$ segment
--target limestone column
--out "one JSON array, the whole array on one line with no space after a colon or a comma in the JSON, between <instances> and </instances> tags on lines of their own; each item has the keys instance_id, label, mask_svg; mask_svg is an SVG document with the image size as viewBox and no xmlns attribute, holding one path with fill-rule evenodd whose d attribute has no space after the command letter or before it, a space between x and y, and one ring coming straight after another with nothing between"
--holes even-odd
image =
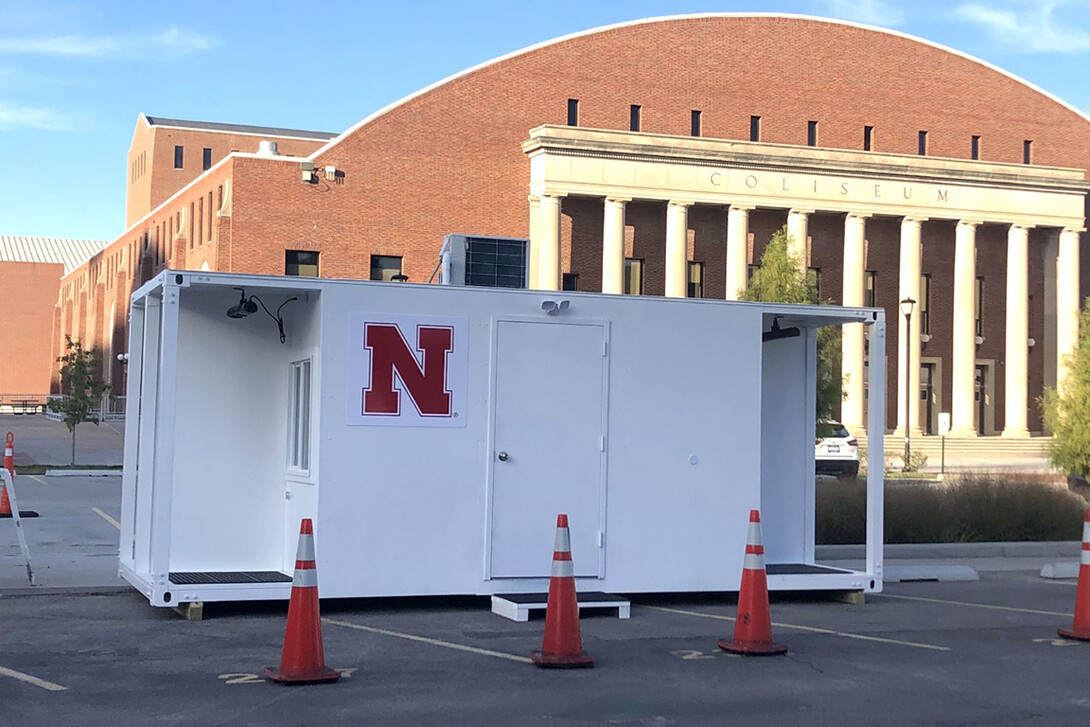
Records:
<instances>
[{"instance_id":1,"label":"limestone column","mask_svg":"<svg viewBox=\"0 0 1090 727\"><path fill-rule=\"evenodd\" d=\"M1057 356L1057 386L1062 392L1069 369L1066 357L1073 354L1078 344L1080 303L1079 298L1079 239L1082 229L1066 228L1059 233L1059 249L1057 265L1057 332L1056 336Z\"/></svg>"},{"instance_id":2,"label":"limestone column","mask_svg":"<svg viewBox=\"0 0 1090 727\"><path fill-rule=\"evenodd\" d=\"M951 436L970 437L976 436L974 417L975 357L976 346L975 339L975 242L976 228L979 223L962 220L958 224L956 230L954 272L952 383Z\"/></svg>"},{"instance_id":3,"label":"limestone column","mask_svg":"<svg viewBox=\"0 0 1090 727\"><path fill-rule=\"evenodd\" d=\"M630 199L610 196L604 199L604 214L602 258L602 293L624 294L624 244L625 222L625 205Z\"/></svg>"},{"instance_id":4,"label":"limestone column","mask_svg":"<svg viewBox=\"0 0 1090 727\"><path fill-rule=\"evenodd\" d=\"M913 434L920 434L919 411L919 372L921 356L920 335L920 287L922 248L921 236L922 218L904 217L901 224L898 300L896 311L898 318L898 342L896 378L898 382L897 415L897 430L903 435L907 414L907 423ZM899 302L910 297L915 303L912 309L911 330L907 330ZM907 380L905 380L906 365L910 362ZM908 396L906 405L906 391Z\"/></svg>"},{"instance_id":5,"label":"limestone column","mask_svg":"<svg viewBox=\"0 0 1090 727\"><path fill-rule=\"evenodd\" d=\"M850 431L861 432L865 427L863 414L864 340L864 323L843 325L842 330L842 373L845 380L846 396L842 403L841 420ZM844 228L842 306L861 307L864 301L865 260L864 256L866 219L870 215L849 213L845 219Z\"/></svg>"},{"instance_id":6,"label":"limestone column","mask_svg":"<svg viewBox=\"0 0 1090 727\"><path fill-rule=\"evenodd\" d=\"M728 211L727 228L726 277L726 300L739 300L741 292L746 289L748 281L748 215L752 207L732 205Z\"/></svg>"},{"instance_id":7,"label":"limestone column","mask_svg":"<svg viewBox=\"0 0 1090 727\"><path fill-rule=\"evenodd\" d=\"M540 205L540 197L536 195L529 195L529 235L530 241L528 255L528 288L537 289L537 272L539 264L540 250L539 251L540 239L538 228Z\"/></svg>"},{"instance_id":8,"label":"limestone column","mask_svg":"<svg viewBox=\"0 0 1090 727\"><path fill-rule=\"evenodd\" d=\"M1002 437L1025 438L1029 436L1027 420L1028 330L1028 228L1020 225L1011 225L1008 231L1006 286L1005 396L1005 419Z\"/></svg>"},{"instance_id":9,"label":"limestone column","mask_svg":"<svg viewBox=\"0 0 1090 727\"><path fill-rule=\"evenodd\" d=\"M534 241L533 247L537 247L539 251L537 290L560 290L560 243L561 197L556 195L543 195L540 197L537 230L539 240Z\"/></svg>"},{"instance_id":10,"label":"limestone column","mask_svg":"<svg viewBox=\"0 0 1090 727\"><path fill-rule=\"evenodd\" d=\"M665 277L665 297L686 297L688 277L687 262L687 211L691 203L671 200L667 207Z\"/></svg>"},{"instance_id":11,"label":"limestone column","mask_svg":"<svg viewBox=\"0 0 1090 727\"><path fill-rule=\"evenodd\" d=\"M806 253L807 249L808 229L808 215L812 213L812 210L791 209L788 214L787 221L787 230L789 238L788 245L788 252L798 260L801 270L805 273L808 262Z\"/></svg>"}]
</instances>

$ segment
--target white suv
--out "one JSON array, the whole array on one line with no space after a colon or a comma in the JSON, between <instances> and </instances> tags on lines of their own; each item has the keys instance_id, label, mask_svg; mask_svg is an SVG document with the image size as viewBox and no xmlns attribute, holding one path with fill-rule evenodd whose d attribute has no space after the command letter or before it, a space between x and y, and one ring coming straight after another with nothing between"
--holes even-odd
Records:
<instances>
[{"instance_id":1,"label":"white suv","mask_svg":"<svg viewBox=\"0 0 1090 727\"><path fill-rule=\"evenodd\" d=\"M816 423L815 454L815 466L816 474L834 475L842 479L853 479L858 476L859 466L859 457L858 442L840 422L825 420Z\"/></svg>"}]
</instances>

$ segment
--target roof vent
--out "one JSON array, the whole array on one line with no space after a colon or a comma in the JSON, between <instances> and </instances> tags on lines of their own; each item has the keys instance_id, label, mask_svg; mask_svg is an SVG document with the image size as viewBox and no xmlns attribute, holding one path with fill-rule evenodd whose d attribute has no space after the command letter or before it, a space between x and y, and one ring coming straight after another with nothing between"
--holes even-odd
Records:
<instances>
[{"instance_id":1,"label":"roof vent","mask_svg":"<svg viewBox=\"0 0 1090 727\"><path fill-rule=\"evenodd\" d=\"M263 156L275 156L279 155L277 142L269 140L261 140L259 143L258 155Z\"/></svg>"}]
</instances>

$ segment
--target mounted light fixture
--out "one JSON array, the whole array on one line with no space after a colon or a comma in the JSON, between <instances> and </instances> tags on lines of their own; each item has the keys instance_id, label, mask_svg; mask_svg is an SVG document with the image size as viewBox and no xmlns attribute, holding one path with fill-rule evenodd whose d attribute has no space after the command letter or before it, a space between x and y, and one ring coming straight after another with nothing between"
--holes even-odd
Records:
<instances>
[{"instance_id":1,"label":"mounted light fixture","mask_svg":"<svg viewBox=\"0 0 1090 727\"><path fill-rule=\"evenodd\" d=\"M570 300L553 301L551 300L542 301L541 308L546 314L551 316L568 310L570 306Z\"/></svg>"},{"instance_id":2,"label":"mounted light fixture","mask_svg":"<svg viewBox=\"0 0 1090 727\"><path fill-rule=\"evenodd\" d=\"M775 316L769 331L762 332L762 342L767 342L775 340L798 337L801 331L796 327L780 328L779 323L779 316Z\"/></svg>"},{"instance_id":3,"label":"mounted light fixture","mask_svg":"<svg viewBox=\"0 0 1090 727\"><path fill-rule=\"evenodd\" d=\"M255 295L247 297L243 288L236 287L235 289L240 291L240 302L226 311L227 317L234 319L241 319L257 311L259 305L277 324L281 344L286 343L286 335L284 331L284 323L280 313L284 306L293 301L299 300L296 296L292 296L283 302L277 309L275 315L267 308L262 300Z\"/></svg>"}]
</instances>

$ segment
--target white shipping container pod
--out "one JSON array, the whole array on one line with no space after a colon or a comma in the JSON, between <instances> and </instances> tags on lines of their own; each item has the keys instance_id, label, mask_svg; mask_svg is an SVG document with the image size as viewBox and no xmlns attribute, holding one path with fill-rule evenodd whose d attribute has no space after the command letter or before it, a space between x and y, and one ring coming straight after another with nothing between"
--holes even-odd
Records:
<instances>
[{"instance_id":1,"label":"white shipping container pod","mask_svg":"<svg viewBox=\"0 0 1090 727\"><path fill-rule=\"evenodd\" d=\"M159 607L191 602L288 598L301 518L314 519L322 597L353 597L542 592L548 588L556 514L569 514L578 589L619 593L738 590L750 508L760 508L771 590L882 590L882 435L884 418L885 324L882 310L167 271L145 284L132 296L127 412L120 573ZM815 358L818 326L864 323L869 329L867 559L863 572L824 567L814 561ZM792 336L763 341L774 326Z\"/></svg>"}]
</instances>

